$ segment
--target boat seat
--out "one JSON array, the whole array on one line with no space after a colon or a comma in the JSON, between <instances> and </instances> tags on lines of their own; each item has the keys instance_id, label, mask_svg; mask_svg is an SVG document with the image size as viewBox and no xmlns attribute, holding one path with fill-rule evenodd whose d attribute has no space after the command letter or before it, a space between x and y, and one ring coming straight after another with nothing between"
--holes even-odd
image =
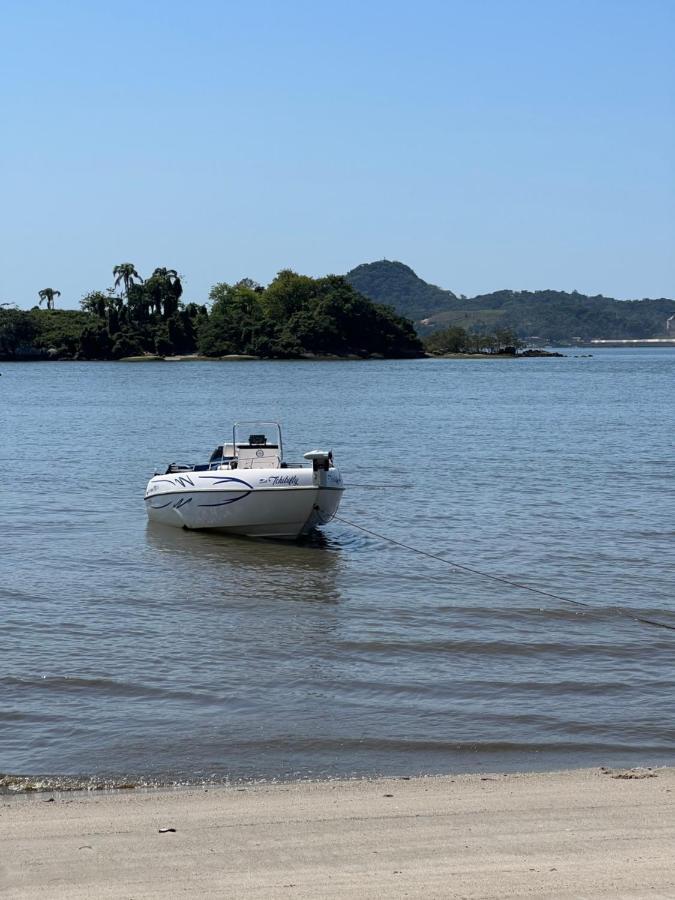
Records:
<instances>
[{"instance_id":1,"label":"boat seat","mask_svg":"<svg viewBox=\"0 0 675 900\"><path fill-rule=\"evenodd\" d=\"M237 452L238 468L246 469L263 468L280 468L279 447L255 446L253 447L238 447Z\"/></svg>"},{"instance_id":2,"label":"boat seat","mask_svg":"<svg viewBox=\"0 0 675 900\"><path fill-rule=\"evenodd\" d=\"M255 457L243 457L239 456L238 461L238 468L243 469L259 469L280 468L280 460L278 456L274 455L267 455L261 458Z\"/></svg>"}]
</instances>

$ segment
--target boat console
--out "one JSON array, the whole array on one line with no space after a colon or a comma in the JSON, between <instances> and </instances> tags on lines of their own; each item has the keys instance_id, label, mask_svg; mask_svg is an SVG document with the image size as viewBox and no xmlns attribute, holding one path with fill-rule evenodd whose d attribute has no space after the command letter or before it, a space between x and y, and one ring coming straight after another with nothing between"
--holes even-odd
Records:
<instances>
[{"instance_id":1,"label":"boat console","mask_svg":"<svg viewBox=\"0 0 675 900\"><path fill-rule=\"evenodd\" d=\"M164 474L170 474L193 471L197 472L222 469L260 469L288 468L282 457L282 446L281 429L278 423L266 423L235 423L233 431L233 439L231 443L224 443L215 448L206 464L195 464L191 465L171 463ZM253 433L250 429L254 427L259 429Z\"/></svg>"}]
</instances>

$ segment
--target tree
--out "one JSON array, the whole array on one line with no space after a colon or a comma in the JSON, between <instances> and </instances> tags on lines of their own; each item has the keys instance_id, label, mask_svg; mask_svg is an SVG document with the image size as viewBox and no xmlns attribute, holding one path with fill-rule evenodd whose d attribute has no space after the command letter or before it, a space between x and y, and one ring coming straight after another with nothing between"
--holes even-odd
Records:
<instances>
[{"instance_id":1,"label":"tree","mask_svg":"<svg viewBox=\"0 0 675 900\"><path fill-rule=\"evenodd\" d=\"M44 301L45 302L48 310L54 310L54 298L61 295L60 291L49 288L45 288L38 292L40 307Z\"/></svg>"},{"instance_id":2,"label":"tree","mask_svg":"<svg viewBox=\"0 0 675 900\"><path fill-rule=\"evenodd\" d=\"M495 335L498 351L506 351L515 353L524 346L524 342L510 329L497 329Z\"/></svg>"},{"instance_id":3,"label":"tree","mask_svg":"<svg viewBox=\"0 0 675 900\"><path fill-rule=\"evenodd\" d=\"M233 353L253 353L257 335L265 328L266 316L261 294L250 280L246 279L234 285L219 283L213 286L209 295L212 305L211 313L199 330L199 350L206 355L218 356Z\"/></svg>"},{"instance_id":4,"label":"tree","mask_svg":"<svg viewBox=\"0 0 675 900\"><path fill-rule=\"evenodd\" d=\"M127 262L116 265L113 270L113 276L115 277L114 288L116 290L122 281L124 285L125 292L128 296L130 286L136 281L142 283L143 280L132 263Z\"/></svg>"},{"instance_id":5,"label":"tree","mask_svg":"<svg viewBox=\"0 0 675 900\"><path fill-rule=\"evenodd\" d=\"M105 318L109 303L109 299L102 291L93 291L83 297L80 303L81 309L85 312L89 313L101 319Z\"/></svg>"},{"instance_id":6,"label":"tree","mask_svg":"<svg viewBox=\"0 0 675 900\"><path fill-rule=\"evenodd\" d=\"M146 284L136 284L132 282L126 294L126 310L129 321L139 324L145 323L149 320L153 301L146 289Z\"/></svg>"},{"instance_id":7,"label":"tree","mask_svg":"<svg viewBox=\"0 0 675 900\"><path fill-rule=\"evenodd\" d=\"M165 267L155 269L150 277L145 281L145 286L149 299L149 306L158 314L162 314L166 320L178 312L180 298L183 291L180 277L175 269L169 269Z\"/></svg>"},{"instance_id":8,"label":"tree","mask_svg":"<svg viewBox=\"0 0 675 900\"><path fill-rule=\"evenodd\" d=\"M468 336L466 330L458 326L451 326L443 330L435 332L428 336L425 340L426 349L431 353L458 353L467 352L468 346Z\"/></svg>"},{"instance_id":9,"label":"tree","mask_svg":"<svg viewBox=\"0 0 675 900\"><path fill-rule=\"evenodd\" d=\"M30 313L14 309L0 310L0 358L12 358L23 353L29 353L35 350L34 343L38 333L38 328Z\"/></svg>"}]
</instances>

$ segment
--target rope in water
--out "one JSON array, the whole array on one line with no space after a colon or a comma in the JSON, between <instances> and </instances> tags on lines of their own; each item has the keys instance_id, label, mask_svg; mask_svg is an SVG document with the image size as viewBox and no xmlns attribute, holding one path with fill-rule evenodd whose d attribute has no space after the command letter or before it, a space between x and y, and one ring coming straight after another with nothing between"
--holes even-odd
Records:
<instances>
[{"instance_id":1,"label":"rope in water","mask_svg":"<svg viewBox=\"0 0 675 900\"><path fill-rule=\"evenodd\" d=\"M464 565L436 554L418 548L372 530L339 516L335 514L334 519L381 540L426 557L443 563L455 569L463 571L507 585L511 587L531 592L558 601L570 604L590 610L591 614L599 615L601 611L584 601L576 600L518 582ZM671 631L675 631L675 626L660 621L630 613L618 608L616 613L620 616L633 621Z\"/></svg>"},{"instance_id":2,"label":"rope in water","mask_svg":"<svg viewBox=\"0 0 675 900\"><path fill-rule=\"evenodd\" d=\"M390 484L368 483L355 483L350 481L347 486L350 490L354 487L369 488L376 488L398 490L402 488L407 489L411 488L412 484L394 485Z\"/></svg>"}]
</instances>

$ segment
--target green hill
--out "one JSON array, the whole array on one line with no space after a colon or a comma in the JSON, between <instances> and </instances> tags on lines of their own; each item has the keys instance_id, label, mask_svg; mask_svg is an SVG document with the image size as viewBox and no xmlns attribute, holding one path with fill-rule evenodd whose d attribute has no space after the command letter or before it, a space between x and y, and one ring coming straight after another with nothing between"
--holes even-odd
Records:
<instances>
[{"instance_id":1,"label":"green hill","mask_svg":"<svg viewBox=\"0 0 675 900\"><path fill-rule=\"evenodd\" d=\"M537 337L549 342L561 344L596 339L640 339L666 337L666 320L675 313L675 301L666 298L622 301L600 295L596 296L548 290L529 292L502 291L473 298L465 302L463 310L441 311L427 318L426 331L457 324L479 330L501 328L512 329L521 338Z\"/></svg>"},{"instance_id":2,"label":"green hill","mask_svg":"<svg viewBox=\"0 0 675 900\"><path fill-rule=\"evenodd\" d=\"M390 305L400 314L414 321L424 318L431 313L453 308L458 299L451 291L444 290L419 278L411 268L400 262L383 260L358 266L345 275L346 279L353 288L375 302Z\"/></svg>"},{"instance_id":3,"label":"green hill","mask_svg":"<svg viewBox=\"0 0 675 900\"><path fill-rule=\"evenodd\" d=\"M557 344L595 339L641 339L667 336L666 320L675 314L675 300L663 298L622 301L600 295L593 296L552 290L532 291L503 290L470 298L463 298L423 281L408 267L401 263L383 260L375 263L360 265L345 276L359 292L380 303L389 304L399 313L413 319L420 334L426 334L452 325L479 332L510 329L523 339L536 338Z\"/></svg>"}]
</instances>

